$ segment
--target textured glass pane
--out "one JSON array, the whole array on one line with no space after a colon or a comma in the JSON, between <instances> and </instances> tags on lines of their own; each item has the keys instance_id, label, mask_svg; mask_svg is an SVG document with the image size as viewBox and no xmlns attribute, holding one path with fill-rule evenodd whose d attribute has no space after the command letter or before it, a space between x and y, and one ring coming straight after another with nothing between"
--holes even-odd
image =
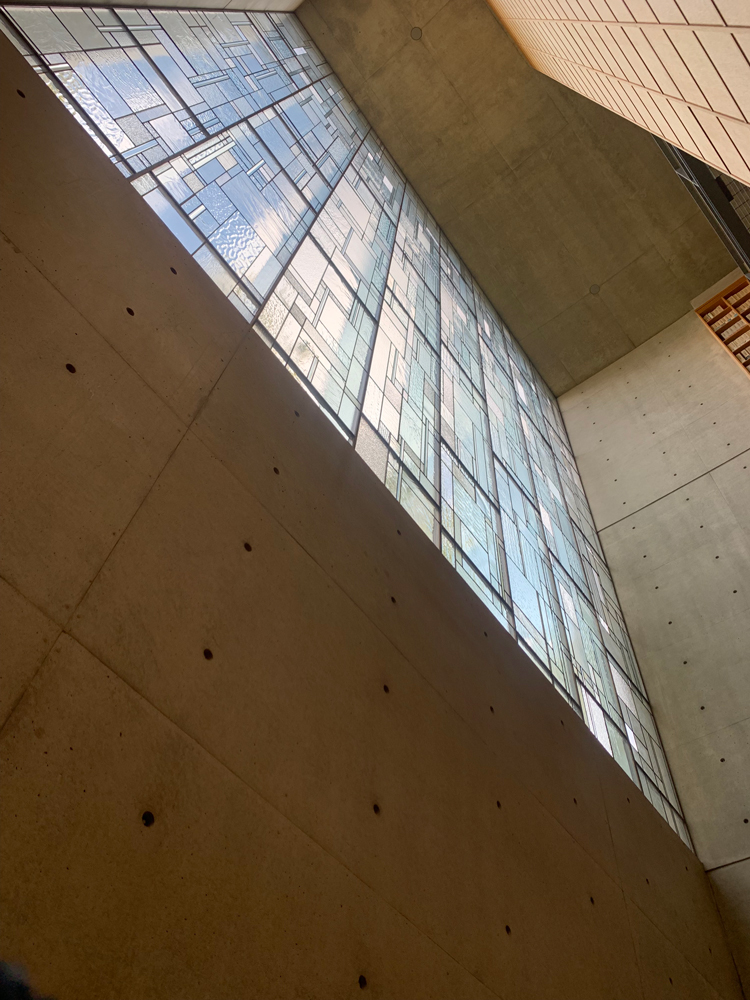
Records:
<instances>
[{"instance_id":1,"label":"textured glass pane","mask_svg":"<svg viewBox=\"0 0 750 1000\"><path fill-rule=\"evenodd\" d=\"M277 106L288 126L329 184L335 185L352 159L368 129L367 124L354 104L334 77L327 78L282 102Z\"/></svg>"},{"instance_id":2,"label":"textured glass pane","mask_svg":"<svg viewBox=\"0 0 750 1000\"><path fill-rule=\"evenodd\" d=\"M381 313L363 408L363 413L371 425L407 467L436 505L439 501L438 423L439 419L439 357L419 332L411 318L388 291Z\"/></svg>"},{"instance_id":3,"label":"textured glass pane","mask_svg":"<svg viewBox=\"0 0 750 1000\"><path fill-rule=\"evenodd\" d=\"M412 316L422 332L436 348L439 338L436 327L433 336L434 307L429 306L431 315L429 320L423 318L416 286L422 283L437 305L440 295L440 231L435 221L418 198L412 188L407 186L401 213L392 269L392 288L404 307L413 311Z\"/></svg>"},{"instance_id":4,"label":"textured glass pane","mask_svg":"<svg viewBox=\"0 0 750 1000\"><path fill-rule=\"evenodd\" d=\"M531 499L507 471L499 465L495 468L501 514L502 533L505 549L511 597L516 614L517 629L542 663L571 695L575 696L571 657L551 565L545 544L542 521Z\"/></svg>"},{"instance_id":5,"label":"textured glass pane","mask_svg":"<svg viewBox=\"0 0 750 1000\"><path fill-rule=\"evenodd\" d=\"M311 230L311 236L332 263L348 287L357 296L373 317L377 317L384 292L387 273L395 238L396 225L388 206L381 201L373 181L364 175L361 155L349 168L333 192Z\"/></svg>"},{"instance_id":6,"label":"textured glass pane","mask_svg":"<svg viewBox=\"0 0 750 1000\"><path fill-rule=\"evenodd\" d=\"M431 502L419 488L404 467L392 454L388 456L384 483L409 514L436 545L439 541L439 516L437 507Z\"/></svg>"},{"instance_id":7,"label":"textured glass pane","mask_svg":"<svg viewBox=\"0 0 750 1000\"><path fill-rule=\"evenodd\" d=\"M252 293L260 299L264 298L288 261L314 218L313 210L248 124L242 123L156 168L152 174L192 223L194 229L210 243Z\"/></svg>"},{"instance_id":8,"label":"textured glass pane","mask_svg":"<svg viewBox=\"0 0 750 1000\"><path fill-rule=\"evenodd\" d=\"M501 598L507 594L504 573L504 561L501 542L500 514L474 480L461 466L445 445L442 449L441 479L442 525L445 532L465 558Z\"/></svg>"},{"instance_id":9,"label":"textured glass pane","mask_svg":"<svg viewBox=\"0 0 750 1000\"><path fill-rule=\"evenodd\" d=\"M306 379L346 428L353 431L356 427L376 325L375 321L314 240L307 236L259 317L262 325L296 370Z\"/></svg>"},{"instance_id":10,"label":"textured glass pane","mask_svg":"<svg viewBox=\"0 0 750 1000\"><path fill-rule=\"evenodd\" d=\"M441 333L443 345L452 358L463 370L476 387L480 389L482 382L478 327L475 312L473 289L469 274L467 281L463 273L463 265L459 268L453 262L455 253L443 237L441 257Z\"/></svg>"}]
</instances>

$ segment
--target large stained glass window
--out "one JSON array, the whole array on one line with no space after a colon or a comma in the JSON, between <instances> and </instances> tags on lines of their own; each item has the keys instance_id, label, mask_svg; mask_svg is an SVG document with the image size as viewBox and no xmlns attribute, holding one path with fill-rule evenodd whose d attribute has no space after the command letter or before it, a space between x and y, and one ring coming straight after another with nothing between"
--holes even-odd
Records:
<instances>
[{"instance_id":1,"label":"large stained glass window","mask_svg":"<svg viewBox=\"0 0 750 1000\"><path fill-rule=\"evenodd\" d=\"M555 399L440 229L292 14L254 12L13 6L2 13L2 26L47 84L245 317L402 505L682 838L690 843L642 681Z\"/></svg>"}]
</instances>

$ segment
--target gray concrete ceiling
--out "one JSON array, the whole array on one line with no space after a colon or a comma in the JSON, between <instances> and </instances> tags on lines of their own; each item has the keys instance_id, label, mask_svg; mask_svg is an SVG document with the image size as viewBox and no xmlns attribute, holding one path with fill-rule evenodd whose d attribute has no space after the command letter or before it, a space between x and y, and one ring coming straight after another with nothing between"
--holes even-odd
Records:
<instances>
[{"instance_id":1,"label":"gray concrete ceiling","mask_svg":"<svg viewBox=\"0 0 750 1000\"><path fill-rule=\"evenodd\" d=\"M555 392L564 392L633 349L690 309L690 300L734 267L734 263L648 133L533 70L483 0L305 0L296 13ZM412 28L421 28L421 38L412 38Z\"/></svg>"}]
</instances>

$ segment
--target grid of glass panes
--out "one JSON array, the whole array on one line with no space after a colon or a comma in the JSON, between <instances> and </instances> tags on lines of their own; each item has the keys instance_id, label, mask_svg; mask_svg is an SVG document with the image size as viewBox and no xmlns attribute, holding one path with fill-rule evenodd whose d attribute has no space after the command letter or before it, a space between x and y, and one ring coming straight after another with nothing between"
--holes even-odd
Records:
<instances>
[{"instance_id":1,"label":"grid of glass panes","mask_svg":"<svg viewBox=\"0 0 750 1000\"><path fill-rule=\"evenodd\" d=\"M632 649L556 401L446 238L326 64L294 15L229 11L14 7L4 9L3 27L54 92L241 312L461 575L686 842L688 836Z\"/></svg>"}]
</instances>

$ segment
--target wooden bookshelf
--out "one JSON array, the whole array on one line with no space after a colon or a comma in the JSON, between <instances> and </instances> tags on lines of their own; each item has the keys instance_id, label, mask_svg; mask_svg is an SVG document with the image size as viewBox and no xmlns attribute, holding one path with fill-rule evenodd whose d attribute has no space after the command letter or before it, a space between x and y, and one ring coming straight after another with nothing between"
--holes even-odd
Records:
<instances>
[{"instance_id":1,"label":"wooden bookshelf","mask_svg":"<svg viewBox=\"0 0 750 1000\"><path fill-rule=\"evenodd\" d=\"M720 293L696 308L696 312L711 332L742 367L750 374L750 280L743 275Z\"/></svg>"}]
</instances>

